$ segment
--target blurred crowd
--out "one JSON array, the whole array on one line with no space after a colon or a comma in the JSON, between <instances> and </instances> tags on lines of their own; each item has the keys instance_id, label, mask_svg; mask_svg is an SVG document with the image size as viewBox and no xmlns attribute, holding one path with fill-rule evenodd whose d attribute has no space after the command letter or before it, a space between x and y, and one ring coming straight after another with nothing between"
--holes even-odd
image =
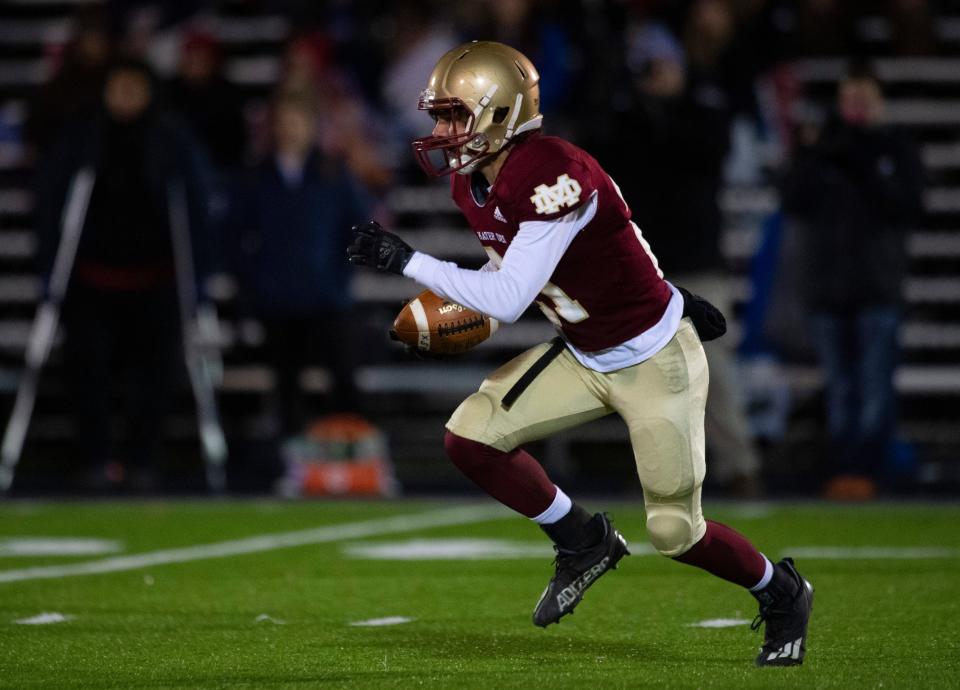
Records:
<instances>
[{"instance_id":1,"label":"blurred crowd","mask_svg":"<svg viewBox=\"0 0 960 690\"><path fill-rule=\"evenodd\" d=\"M720 246L723 224L718 198L722 185L765 182L782 185L783 223L798 235L807 278L805 325L827 374L827 423L836 476L826 490L838 497L871 495L894 429L896 398L892 383L905 263L904 232L919 210L921 172L912 144L883 124L883 93L854 24L867 11L890 18L889 50L901 55L932 54L939 49L932 23L940 7L935 0L485 0L466 3L420 1L230 2L232 14L282 13L289 27L272 85L264 91L235 83L217 29L218 3L181 1L173 3L112 2L79 10L69 42L48 47L51 75L32 100L24 136L37 173L37 224L46 272L50 274L71 178L85 166L97 173L65 311L66 355L77 411L81 449L91 484L119 481L115 459L126 458L128 480L151 487L185 319L207 301L205 276L215 272L234 276L242 311L260 321L276 382L277 426L286 435L297 433L314 411L305 408L298 381L300 368L317 360L333 373L329 410L363 411L355 386L349 275L342 253L350 225L374 217L390 222L386 193L397 185L422 183L407 144L429 131L429 119L416 109L417 97L436 59L454 45L474 38L507 42L529 55L541 72L541 106L549 133L568 137L591 152L616 179L668 278L706 296L728 311L733 307ZM706 420L715 476L737 495L761 495L760 458L745 416L731 344L710 344L711 393ZM791 61L808 55L851 58L851 66L833 101L814 113L799 113L800 86ZM119 370L128 383L127 447L112 447L106 381ZM187 260L196 294L185 301L176 284ZM176 229L190 233L188 254L176 249Z\"/></svg>"}]
</instances>

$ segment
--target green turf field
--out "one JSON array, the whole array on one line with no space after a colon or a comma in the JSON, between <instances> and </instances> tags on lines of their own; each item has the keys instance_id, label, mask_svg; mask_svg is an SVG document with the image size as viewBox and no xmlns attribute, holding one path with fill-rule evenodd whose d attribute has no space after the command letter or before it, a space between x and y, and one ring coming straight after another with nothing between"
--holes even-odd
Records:
<instances>
[{"instance_id":1,"label":"green turf field","mask_svg":"<svg viewBox=\"0 0 960 690\"><path fill-rule=\"evenodd\" d=\"M723 628L691 627L707 619L752 619L756 606L747 594L692 568L647 553L641 509L623 503L607 506L636 552L590 590L575 615L544 631L530 624L531 611L551 572L545 541L536 526L481 502L359 502L309 503L192 501L135 503L0 503L0 687L5 688L622 688L646 687L813 688L924 688L960 686L960 506L884 505L841 507L818 505L722 506L710 515L745 532L772 558L800 548L797 564L818 589L805 666L797 669L755 669L751 663L761 638L744 624ZM43 555L31 537L114 539L114 554ZM402 616L413 620L395 625L354 626L350 623ZM46 624L17 623L43 614L60 613L67 620ZM508 552L512 559L477 559L477 550ZM400 560L426 548L434 560ZM371 551L395 557L372 561Z\"/></svg>"}]
</instances>

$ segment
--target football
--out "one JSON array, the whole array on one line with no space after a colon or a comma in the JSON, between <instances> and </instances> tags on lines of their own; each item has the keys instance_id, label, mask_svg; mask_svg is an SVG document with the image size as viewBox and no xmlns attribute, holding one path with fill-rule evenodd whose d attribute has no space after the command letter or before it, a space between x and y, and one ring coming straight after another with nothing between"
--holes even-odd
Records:
<instances>
[{"instance_id":1,"label":"football","mask_svg":"<svg viewBox=\"0 0 960 690\"><path fill-rule=\"evenodd\" d=\"M396 318L391 331L391 337L425 352L440 355L450 355L466 352L491 336L499 326L497 320L462 306L426 290L406 304Z\"/></svg>"}]
</instances>

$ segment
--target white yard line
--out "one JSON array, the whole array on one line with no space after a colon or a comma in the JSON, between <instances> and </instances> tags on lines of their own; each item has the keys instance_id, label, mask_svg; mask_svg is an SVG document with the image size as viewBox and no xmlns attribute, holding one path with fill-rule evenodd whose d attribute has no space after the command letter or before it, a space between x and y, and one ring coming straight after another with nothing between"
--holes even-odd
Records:
<instances>
[{"instance_id":1,"label":"white yard line","mask_svg":"<svg viewBox=\"0 0 960 690\"><path fill-rule=\"evenodd\" d=\"M403 541L373 542L368 541L346 544L341 547L346 555L353 558L376 560L470 560L535 558L548 559L554 554L548 540L530 543L497 539L465 538L440 538L436 539L420 538Z\"/></svg>"},{"instance_id":2,"label":"white yard line","mask_svg":"<svg viewBox=\"0 0 960 690\"><path fill-rule=\"evenodd\" d=\"M350 622L348 626L357 627L376 627L398 625L412 622L416 619L402 616L390 616L386 617Z\"/></svg>"},{"instance_id":3,"label":"white yard line","mask_svg":"<svg viewBox=\"0 0 960 690\"><path fill-rule=\"evenodd\" d=\"M736 627L750 624L751 621L746 619L732 618L719 618L717 619L710 619L704 620L694 623L688 624L687 627L695 627L712 629L717 628L721 628Z\"/></svg>"},{"instance_id":4,"label":"white yard line","mask_svg":"<svg viewBox=\"0 0 960 690\"><path fill-rule=\"evenodd\" d=\"M115 540L79 537L11 537L0 539L0 557L72 556L99 556L123 551L123 543Z\"/></svg>"},{"instance_id":5,"label":"white yard line","mask_svg":"<svg viewBox=\"0 0 960 690\"><path fill-rule=\"evenodd\" d=\"M404 515L359 522L337 524L291 532L257 535L245 538L179 548L168 549L59 566L46 566L0 571L0 583L17 582L119 572L166 564L181 563L263 552L287 548L367 537L407 532L428 528L460 525L514 517L515 514L497 505L489 506L460 507L409 515Z\"/></svg>"},{"instance_id":6,"label":"white yard line","mask_svg":"<svg viewBox=\"0 0 960 690\"><path fill-rule=\"evenodd\" d=\"M910 560L946 558L960 558L960 548L942 547L896 547L874 546L809 546L807 547L796 547L781 550L783 554L798 558L839 560L858 559L877 559Z\"/></svg>"},{"instance_id":7,"label":"white yard line","mask_svg":"<svg viewBox=\"0 0 960 690\"><path fill-rule=\"evenodd\" d=\"M45 612L35 616L12 621L16 624L25 625L44 625L65 622L73 619L73 616L65 615L58 612Z\"/></svg>"},{"instance_id":8,"label":"white yard line","mask_svg":"<svg viewBox=\"0 0 960 690\"><path fill-rule=\"evenodd\" d=\"M534 558L539 559L548 559L554 554L549 541L531 542L512 541L501 539L473 538L417 538L404 541L374 542L366 541L342 546L343 553L348 557L361 559L409 561L420 560L497 560ZM658 554L651 545L644 543L638 544L631 542L629 547L633 556L648 556Z\"/></svg>"}]
</instances>

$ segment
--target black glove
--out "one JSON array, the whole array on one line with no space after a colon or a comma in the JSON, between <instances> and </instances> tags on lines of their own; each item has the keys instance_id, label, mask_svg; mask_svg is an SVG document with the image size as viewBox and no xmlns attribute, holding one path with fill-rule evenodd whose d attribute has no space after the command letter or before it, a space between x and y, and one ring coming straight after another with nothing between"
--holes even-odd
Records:
<instances>
[{"instance_id":1,"label":"black glove","mask_svg":"<svg viewBox=\"0 0 960 690\"><path fill-rule=\"evenodd\" d=\"M700 296L690 292L682 287L676 286L683 297L684 303L683 315L690 318L702 342L706 342L720 337L725 334L727 329L725 318L722 312L709 302Z\"/></svg>"},{"instance_id":2,"label":"black glove","mask_svg":"<svg viewBox=\"0 0 960 690\"><path fill-rule=\"evenodd\" d=\"M441 360L448 359L448 356L430 352L419 348L406 342L401 341L394 330L391 329L387 332L391 340L401 343L406 356L422 360Z\"/></svg>"},{"instance_id":3,"label":"black glove","mask_svg":"<svg viewBox=\"0 0 960 690\"><path fill-rule=\"evenodd\" d=\"M383 229L377 221L370 221L364 224L351 227L352 240L347 249L348 261L353 264L367 266L383 271L387 271L402 275L403 269L415 251L398 236Z\"/></svg>"}]
</instances>

